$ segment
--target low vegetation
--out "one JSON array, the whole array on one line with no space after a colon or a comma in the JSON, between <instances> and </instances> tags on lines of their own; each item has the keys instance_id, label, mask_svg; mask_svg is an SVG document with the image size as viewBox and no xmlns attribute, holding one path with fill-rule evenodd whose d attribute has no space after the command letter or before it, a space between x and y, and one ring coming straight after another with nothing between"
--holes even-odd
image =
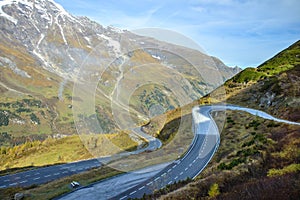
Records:
<instances>
[{"instance_id":1,"label":"low vegetation","mask_svg":"<svg viewBox=\"0 0 300 200\"><path fill-rule=\"evenodd\" d=\"M220 147L213 159L202 173L193 181L184 186L175 184L167 187L173 189L158 193L154 198L165 199L251 199L259 197L266 199L296 199L300 196L299 167L300 151L299 126L283 124L263 119L238 111L227 112L224 128L219 124L219 129L222 130ZM226 97L222 100L228 103L259 109L276 116L293 121L300 122L300 106L299 101L300 89L300 40L256 69L246 69L238 75L225 83ZM190 113L193 106L204 104L218 103L211 94L193 103L165 114L167 123L175 125L180 117ZM158 116L145 126L145 130L166 140L176 134L176 127L167 128L159 122L164 117ZM150 199L154 196L144 196L144 199ZM213 92L218 93L222 87Z\"/></svg>"},{"instance_id":2,"label":"low vegetation","mask_svg":"<svg viewBox=\"0 0 300 200\"><path fill-rule=\"evenodd\" d=\"M28 141L20 145L9 147L1 146L0 159L0 170L28 167L34 167L54 164L70 162L84 159L93 158L93 156L101 156L110 155L119 151L126 150L130 151L136 149L137 143L131 140L127 133L122 132L117 134L82 135L82 136L75 135L62 138L49 138L43 141L39 141L37 140L32 142Z\"/></svg>"},{"instance_id":3,"label":"low vegetation","mask_svg":"<svg viewBox=\"0 0 300 200\"><path fill-rule=\"evenodd\" d=\"M20 192L25 194L25 200L43 199L47 200L48 199L52 199L61 195L68 192L72 191L70 184L73 180L79 182L81 186L85 186L103 179L120 174L122 172L106 167L101 167L99 168L93 169L89 171L74 175L68 177L53 181L49 183L38 186L34 185L30 187L26 188L18 188L0 189L0 199L5 200L9 200L13 199L15 193Z\"/></svg>"},{"instance_id":4,"label":"low vegetation","mask_svg":"<svg viewBox=\"0 0 300 200\"><path fill-rule=\"evenodd\" d=\"M281 192L287 193L287 198L293 198L297 196L300 187L300 183L296 178L299 174L299 165L296 161L300 159L299 148L300 142L299 131L299 127L295 125L289 125L267 120L239 111L226 111L226 117L225 124L221 134L221 144L213 159L202 173L197 177L195 181L185 182L184 186L180 182L161 190L154 195L146 196L142 199L151 199L155 198L164 199L205 199L209 198L216 199L231 198L236 195L235 190L242 191L249 191L249 193L242 193L243 197L249 199L257 197L258 194L270 199L274 199ZM291 187L283 187L277 191L278 185L274 181L278 181L277 177L281 177L289 186L294 185ZM261 187L256 187L255 184L268 185L271 188ZM274 191L272 193L264 194L266 190ZM278 182L284 184L282 180Z\"/></svg>"}]
</instances>

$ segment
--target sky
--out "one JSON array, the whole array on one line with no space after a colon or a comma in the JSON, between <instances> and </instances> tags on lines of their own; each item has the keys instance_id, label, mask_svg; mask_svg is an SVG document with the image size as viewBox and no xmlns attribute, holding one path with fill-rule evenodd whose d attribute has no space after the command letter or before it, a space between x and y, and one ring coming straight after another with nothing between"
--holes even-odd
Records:
<instances>
[{"instance_id":1,"label":"sky","mask_svg":"<svg viewBox=\"0 0 300 200\"><path fill-rule=\"evenodd\" d=\"M104 26L111 25L122 29L131 30L146 28L162 28L177 32L189 38L198 44L207 54L218 57L228 66L255 67L276 54L293 43L300 39L300 0L145 0L141 1L131 0L74 0L70 1L62 0L54 0L63 6L67 11L76 16L86 16L99 23Z\"/></svg>"}]
</instances>

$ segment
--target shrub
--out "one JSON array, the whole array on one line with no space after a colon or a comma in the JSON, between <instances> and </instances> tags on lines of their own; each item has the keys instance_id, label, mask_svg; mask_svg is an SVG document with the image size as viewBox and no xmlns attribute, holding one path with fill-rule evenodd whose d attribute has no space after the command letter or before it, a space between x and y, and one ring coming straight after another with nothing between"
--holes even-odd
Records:
<instances>
[{"instance_id":1,"label":"shrub","mask_svg":"<svg viewBox=\"0 0 300 200\"><path fill-rule=\"evenodd\" d=\"M214 183L210 188L208 192L209 197L215 197L220 194L219 187L220 186L216 183Z\"/></svg>"}]
</instances>

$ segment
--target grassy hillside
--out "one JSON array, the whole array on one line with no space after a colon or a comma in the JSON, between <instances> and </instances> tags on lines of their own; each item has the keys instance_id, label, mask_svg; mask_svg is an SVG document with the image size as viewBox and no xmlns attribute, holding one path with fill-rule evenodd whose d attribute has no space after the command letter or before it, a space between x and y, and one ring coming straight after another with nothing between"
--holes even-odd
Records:
<instances>
[{"instance_id":1,"label":"grassy hillside","mask_svg":"<svg viewBox=\"0 0 300 200\"><path fill-rule=\"evenodd\" d=\"M300 194L300 184L299 180L300 170L300 139L300 126L282 124L256 117L243 112L229 110L226 114L226 121L221 133L221 143L218 151L206 169L193 181L188 184L181 182L168 187L147 198L174 199L234 199L238 198L249 199L260 197L269 199L280 198L296 199ZM300 122L300 117L300 77L300 40L258 67L246 69L225 83L226 97L220 101L263 110L280 118ZM217 103L212 94L177 110L166 113L167 125L160 124L162 116L155 118L144 128L150 133L164 139L165 141L177 134L176 121L179 121L182 114L190 114L192 106L203 104ZM218 93L220 88L213 92ZM173 125L167 128L169 124Z\"/></svg>"},{"instance_id":2,"label":"grassy hillside","mask_svg":"<svg viewBox=\"0 0 300 200\"><path fill-rule=\"evenodd\" d=\"M111 143L120 148L128 151L136 149L137 143L131 140L128 134L123 132L116 134L100 134L80 135L82 136L75 135L57 139L53 138L48 138L43 141L34 141L32 142L28 141L23 144L11 147L10 146L6 147L2 146L0 149L0 170L28 167L35 167L53 164L71 162L77 160L81 160L91 158L95 156L103 156L117 153L117 149L112 146ZM90 151L87 150L87 146L88 148Z\"/></svg>"}]
</instances>

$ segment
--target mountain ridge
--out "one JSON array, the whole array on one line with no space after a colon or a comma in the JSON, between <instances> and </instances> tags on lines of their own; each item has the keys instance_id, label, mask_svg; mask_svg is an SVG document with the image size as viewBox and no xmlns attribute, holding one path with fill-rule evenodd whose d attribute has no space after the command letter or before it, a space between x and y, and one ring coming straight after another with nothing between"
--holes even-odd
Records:
<instances>
[{"instance_id":1,"label":"mountain ridge","mask_svg":"<svg viewBox=\"0 0 300 200\"><path fill-rule=\"evenodd\" d=\"M191 55L201 58L196 65L203 65L203 69L215 65L211 58L197 51L184 47L157 41L151 38L136 35L128 31L118 29L114 27L104 27L86 17L75 17L68 13L63 7L51 0L24 1L6 0L0 3L0 19L1 23L0 38L0 50L1 82L0 89L4 92L1 101L13 104L26 98L41 100L43 104L43 110L32 108L33 112L40 120L40 124L36 125L29 124L30 118L24 113L20 115L10 108L1 108L13 112L7 118L12 118L8 127L1 127L2 131L14 132L12 126L17 126L18 134L27 130L33 133L39 132L68 134L76 132L72 120L72 103L76 102L83 96L88 96L88 93L79 93L80 97L72 93L75 81L86 83L90 81L98 81L100 75L103 81L96 86L103 92L97 94L97 110L102 110L101 114L95 113L103 121L104 131L113 132L116 128L114 124L108 102L114 97L112 93L116 90L112 87L121 82L122 69L118 65L123 62L126 66L124 72L128 73L135 65L139 66L148 62L158 64L157 73L166 78L170 77L171 72L165 73L165 69L175 70L178 55L173 55L169 52L183 52L183 55ZM221 74L218 82L199 85L194 76L189 74L190 66L178 72L184 83L180 86L188 93L190 101L207 93L237 72L236 70L226 67L221 61L217 69ZM135 93L131 111L147 117L151 105L143 102L136 107L137 99L143 99L139 93ZM175 97L168 97L163 93L168 93L167 89L160 87L161 94L166 100L163 109L169 109L177 107ZM16 116L26 122L24 127L13 123ZM126 109L124 96L117 102L121 109ZM145 100L157 104L157 99L150 98L151 93L147 93ZM204 64L204 59L211 62ZM156 48L152 51L149 47ZM104 67L111 64L109 67Z\"/></svg>"},{"instance_id":2,"label":"mountain ridge","mask_svg":"<svg viewBox=\"0 0 300 200\"><path fill-rule=\"evenodd\" d=\"M220 113L213 115L221 133L221 141L219 149L213 159L202 173L195 180L188 183L176 183L144 198L147 199L157 198L162 199L185 199L186 197L198 199L234 199L238 198L253 199L258 195L263 198L272 199L279 197L293 199L298 197L300 185L298 180L299 174L299 126L285 124L263 119L238 111L226 111L226 113ZM208 95L189 105L175 111L171 111L164 116L169 121L164 125L159 125L160 117L154 120L144 128L149 133L155 134L164 141L174 137L174 134L179 134L180 116L189 117L192 107L204 104L225 103L262 110L275 116L292 121L299 122L300 104L299 99L300 93L299 89L300 79L300 40L280 52L256 68L245 69L234 77L225 82L226 98L220 99L213 99L214 95ZM218 93L219 88L213 92Z\"/></svg>"}]
</instances>

